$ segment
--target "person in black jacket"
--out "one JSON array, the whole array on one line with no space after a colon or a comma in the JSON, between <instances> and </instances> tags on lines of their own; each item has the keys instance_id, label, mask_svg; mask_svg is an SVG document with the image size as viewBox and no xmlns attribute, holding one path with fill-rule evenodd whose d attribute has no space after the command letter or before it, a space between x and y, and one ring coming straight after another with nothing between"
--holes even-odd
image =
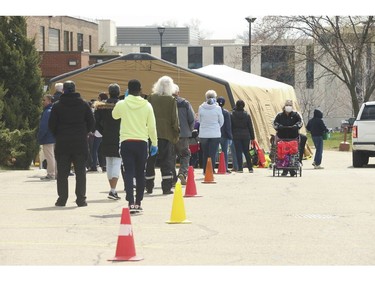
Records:
<instances>
[{"instance_id":1,"label":"person in black jacket","mask_svg":"<svg viewBox=\"0 0 375 281\"><path fill-rule=\"evenodd\" d=\"M313 165L315 169L323 169L323 167L321 166L323 150L323 134L327 132L328 132L328 130L322 119L323 118L323 114L320 110L316 109L315 109L313 114L313 118L309 120L306 129L311 132L312 139L316 150L314 158L314 162L311 164Z\"/></svg>"},{"instance_id":2,"label":"person in black jacket","mask_svg":"<svg viewBox=\"0 0 375 281\"><path fill-rule=\"evenodd\" d=\"M276 134L278 138L283 139L295 139L300 136L299 131L303 124L302 119L298 112L293 111L293 100L286 100L284 107L282 112L278 113L273 123L273 127L277 132ZM284 169L281 176L285 176L288 174L288 169ZM296 171L293 170L289 170L291 176L296 176Z\"/></svg>"},{"instance_id":3,"label":"person in black jacket","mask_svg":"<svg viewBox=\"0 0 375 281\"><path fill-rule=\"evenodd\" d=\"M96 129L102 136L101 147L101 151L105 159L107 176L110 187L110 191L107 198L115 200L121 199L118 195L116 191L117 182L120 175L122 159L119 152L119 143L120 119L115 120L112 116L112 111L119 99L120 91L120 86L115 83L109 85L108 90L110 98L104 101L94 103L95 109L94 115L96 122Z\"/></svg>"},{"instance_id":4,"label":"person in black jacket","mask_svg":"<svg viewBox=\"0 0 375 281\"><path fill-rule=\"evenodd\" d=\"M86 199L86 169L85 165L88 154L88 141L87 143L88 132L92 131L95 125L95 120L89 105L81 98L80 94L75 91L75 83L72 81L66 81L63 85L63 93L58 101L53 105L49 121L49 128L56 139L55 152L55 156L57 164L57 188L58 198L54 206L65 206L68 198L68 178L72 162L76 173L76 186L75 191L76 197L76 203L78 207L87 206Z\"/></svg>"},{"instance_id":5,"label":"person in black jacket","mask_svg":"<svg viewBox=\"0 0 375 281\"><path fill-rule=\"evenodd\" d=\"M218 97L217 102L222 109L222 113L224 117L224 123L222 127L221 128L221 135L220 144L222 151L224 154L226 169L226 173L231 173L228 168L228 148L231 144L233 139L232 132L231 120L230 113L225 109L222 107L225 105L225 101L224 97Z\"/></svg>"},{"instance_id":6,"label":"person in black jacket","mask_svg":"<svg viewBox=\"0 0 375 281\"><path fill-rule=\"evenodd\" d=\"M243 167L242 154L244 154L249 172L253 173L253 166L249 150L250 148L250 141L254 140L255 136L252 121L250 115L244 110L245 104L243 100L237 100L235 108L231 115L231 120L233 139L234 144L237 158L238 166L238 172L243 172Z\"/></svg>"}]
</instances>

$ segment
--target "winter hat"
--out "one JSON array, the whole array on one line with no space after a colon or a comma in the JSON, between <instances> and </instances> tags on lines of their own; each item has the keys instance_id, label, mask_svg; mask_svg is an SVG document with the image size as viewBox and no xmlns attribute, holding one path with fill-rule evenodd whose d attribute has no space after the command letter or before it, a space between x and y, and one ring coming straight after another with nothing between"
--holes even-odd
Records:
<instances>
[{"instance_id":1,"label":"winter hat","mask_svg":"<svg viewBox=\"0 0 375 281\"><path fill-rule=\"evenodd\" d=\"M224 97L220 97L217 99L217 103L218 103L220 107L223 107L225 103L225 101Z\"/></svg>"}]
</instances>

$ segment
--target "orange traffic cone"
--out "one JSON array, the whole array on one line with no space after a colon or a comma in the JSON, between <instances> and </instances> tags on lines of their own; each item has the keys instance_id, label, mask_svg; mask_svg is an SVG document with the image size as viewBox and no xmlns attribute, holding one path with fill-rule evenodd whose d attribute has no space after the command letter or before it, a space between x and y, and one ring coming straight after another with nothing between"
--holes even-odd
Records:
<instances>
[{"instance_id":1,"label":"orange traffic cone","mask_svg":"<svg viewBox=\"0 0 375 281\"><path fill-rule=\"evenodd\" d=\"M214 180L212 164L211 159L212 158L208 157L206 165L205 173L205 177L203 182L201 183L217 183Z\"/></svg>"},{"instance_id":2,"label":"orange traffic cone","mask_svg":"<svg viewBox=\"0 0 375 281\"><path fill-rule=\"evenodd\" d=\"M143 257L136 256L133 235L133 231L130 219L130 214L128 208L122 208L122 214L119 234L118 238L116 251L116 255L113 259L109 259L109 261L136 261L143 260Z\"/></svg>"},{"instance_id":3,"label":"orange traffic cone","mask_svg":"<svg viewBox=\"0 0 375 281\"><path fill-rule=\"evenodd\" d=\"M196 186L194 178L194 170L193 166L189 166L188 171L187 182L185 190L185 194L184 197L201 197L197 195Z\"/></svg>"},{"instance_id":4,"label":"orange traffic cone","mask_svg":"<svg viewBox=\"0 0 375 281\"><path fill-rule=\"evenodd\" d=\"M225 159L224 152L222 152L220 153L220 157L219 164L217 174L226 174L226 168Z\"/></svg>"},{"instance_id":5,"label":"orange traffic cone","mask_svg":"<svg viewBox=\"0 0 375 281\"><path fill-rule=\"evenodd\" d=\"M183 198L182 194L182 190L181 183L178 181L175 186L173 202L171 215L170 220L166 223L172 224L187 223L191 223L191 221L186 220L186 216L185 211Z\"/></svg>"}]
</instances>

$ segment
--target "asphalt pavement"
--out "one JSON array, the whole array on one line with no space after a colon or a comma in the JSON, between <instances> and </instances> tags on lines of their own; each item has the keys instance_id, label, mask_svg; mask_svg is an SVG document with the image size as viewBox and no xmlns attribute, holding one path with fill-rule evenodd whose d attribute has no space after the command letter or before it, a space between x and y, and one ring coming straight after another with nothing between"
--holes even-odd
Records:
<instances>
[{"instance_id":1,"label":"asphalt pavement","mask_svg":"<svg viewBox=\"0 0 375 281\"><path fill-rule=\"evenodd\" d=\"M204 177L201 169L195 169L194 176L198 197L177 199L183 202L183 210L190 224L166 224L172 215L172 207L176 200L175 195L163 195L160 186L160 171L157 171L156 186L153 194L144 196L143 205L144 213L130 216L136 255L144 259L136 262L111 262L107 260L115 257L122 210L127 207L122 179L119 180L118 189L121 200L116 201L107 199L109 188L106 173L87 173L87 207L78 208L75 204L74 176L69 178L70 194L66 207L54 207L57 198L56 181L42 181L38 178L46 174L44 170L34 167L26 171L0 171L0 229L0 265L68 265L101 265L118 267L155 265L162 266L180 265L231 266L290 266L311 265L320 266L343 265L375 265L375 221L374 160L370 159L369 167L353 168L351 164L351 152L324 151L322 165L326 169L318 170L313 168L311 159L303 161L302 177L274 177L271 169L257 167L253 173L233 173L225 175L214 174L215 184L202 184Z\"/></svg>"}]
</instances>

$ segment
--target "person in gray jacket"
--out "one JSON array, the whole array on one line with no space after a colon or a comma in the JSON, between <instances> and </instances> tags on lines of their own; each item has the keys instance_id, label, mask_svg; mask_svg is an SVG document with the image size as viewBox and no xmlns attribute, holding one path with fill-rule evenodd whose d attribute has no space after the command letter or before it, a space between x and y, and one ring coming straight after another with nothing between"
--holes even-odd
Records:
<instances>
[{"instance_id":1,"label":"person in gray jacket","mask_svg":"<svg viewBox=\"0 0 375 281\"><path fill-rule=\"evenodd\" d=\"M195 113L190 103L185 99L180 96L179 86L175 84L175 91L173 95L176 98L177 104L179 123L180 127L179 140L175 145L175 150L176 156L178 156L180 161L180 165L179 169L178 176L174 175L175 181L176 183L178 177L180 180L182 185L186 185L186 181L187 175L190 159L191 154L189 148L189 140L192 136L192 132L194 128L195 120ZM176 174L175 168L173 170L174 174Z\"/></svg>"}]
</instances>

